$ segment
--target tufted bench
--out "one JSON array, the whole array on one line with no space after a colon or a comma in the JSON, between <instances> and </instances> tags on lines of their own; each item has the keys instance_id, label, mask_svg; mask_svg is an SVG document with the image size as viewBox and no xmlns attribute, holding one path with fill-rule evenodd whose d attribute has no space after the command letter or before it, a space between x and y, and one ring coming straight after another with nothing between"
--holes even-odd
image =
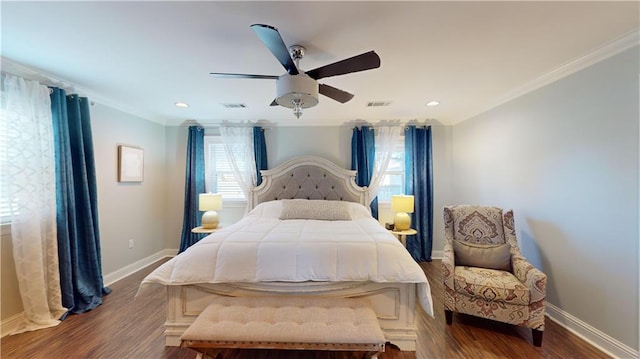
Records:
<instances>
[{"instance_id":1,"label":"tufted bench","mask_svg":"<svg viewBox=\"0 0 640 359\"><path fill-rule=\"evenodd\" d=\"M380 352L384 352L386 340L380 328L375 313L365 299L349 298L284 297L218 297L201 313L181 337L181 346L199 351L198 358L203 354L216 357L220 349L244 348L263 349L361 351L366 352L368 357L377 358Z\"/></svg>"}]
</instances>

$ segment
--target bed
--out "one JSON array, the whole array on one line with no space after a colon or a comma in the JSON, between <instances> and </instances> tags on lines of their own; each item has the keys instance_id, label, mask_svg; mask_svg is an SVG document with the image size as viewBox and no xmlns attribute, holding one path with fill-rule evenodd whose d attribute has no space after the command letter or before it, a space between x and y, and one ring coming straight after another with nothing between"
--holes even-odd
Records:
<instances>
[{"instance_id":1,"label":"bed","mask_svg":"<svg viewBox=\"0 0 640 359\"><path fill-rule=\"evenodd\" d=\"M386 339L403 350L415 351L417 338L415 320L417 303L430 315L434 316L428 280L422 270L396 238L375 220L368 211L368 192L355 184L355 171L346 170L323 158L305 156L294 158L273 169L262 171L263 183L252 190L248 203L251 210L243 219L206 237L185 251L157 268L141 282L139 296L148 285L159 284L167 287L167 301L165 331L166 346L178 346L182 334L216 296L314 296L342 298L358 297L369 299Z\"/></svg>"}]
</instances>

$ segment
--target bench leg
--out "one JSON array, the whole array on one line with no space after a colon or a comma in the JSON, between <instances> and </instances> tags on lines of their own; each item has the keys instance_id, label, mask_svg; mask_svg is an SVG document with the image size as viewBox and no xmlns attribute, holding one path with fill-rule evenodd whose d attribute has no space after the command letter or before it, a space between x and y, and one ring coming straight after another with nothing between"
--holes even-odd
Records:
<instances>
[{"instance_id":1,"label":"bench leg","mask_svg":"<svg viewBox=\"0 0 640 359\"><path fill-rule=\"evenodd\" d=\"M215 359L217 358L220 351L219 349L209 348L201 348L200 350L196 350L198 351L196 357L196 359L207 359L212 358L210 359Z\"/></svg>"},{"instance_id":2,"label":"bench leg","mask_svg":"<svg viewBox=\"0 0 640 359\"><path fill-rule=\"evenodd\" d=\"M369 352L364 355L364 358L367 359L378 359L380 353L379 351L377 352Z\"/></svg>"}]
</instances>

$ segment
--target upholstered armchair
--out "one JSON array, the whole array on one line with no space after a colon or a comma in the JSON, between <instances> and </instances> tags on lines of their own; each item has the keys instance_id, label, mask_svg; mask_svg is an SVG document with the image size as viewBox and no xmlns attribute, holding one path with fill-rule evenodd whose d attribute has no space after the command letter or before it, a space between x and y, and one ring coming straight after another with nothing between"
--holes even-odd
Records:
<instances>
[{"instance_id":1,"label":"upholstered armchair","mask_svg":"<svg viewBox=\"0 0 640 359\"><path fill-rule=\"evenodd\" d=\"M502 208L464 205L444 207L445 243L442 265L444 285L444 296L445 316L447 324L452 324L453 312L457 312L525 327L531 328L534 345L541 346L545 322L546 275L529 263L522 254L518 246L515 230L513 211L509 210L503 213Z\"/></svg>"}]
</instances>

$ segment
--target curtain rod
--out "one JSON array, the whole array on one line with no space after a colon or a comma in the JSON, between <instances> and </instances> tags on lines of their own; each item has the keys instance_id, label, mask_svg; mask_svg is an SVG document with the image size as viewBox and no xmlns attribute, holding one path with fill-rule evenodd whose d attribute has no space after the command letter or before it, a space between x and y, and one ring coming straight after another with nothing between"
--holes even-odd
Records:
<instances>
[{"instance_id":1,"label":"curtain rod","mask_svg":"<svg viewBox=\"0 0 640 359\"><path fill-rule=\"evenodd\" d=\"M220 125L201 125L200 127L204 128L205 130L210 129L218 129L222 127L229 127L246 128L261 127L263 131L264 130L270 130L274 127L271 126L267 127L255 124L253 125L232 125L228 126Z\"/></svg>"},{"instance_id":2,"label":"curtain rod","mask_svg":"<svg viewBox=\"0 0 640 359\"><path fill-rule=\"evenodd\" d=\"M2 66L2 73L8 74L22 78L26 80L36 81L43 85L50 87L58 87L63 89L68 92L77 92L74 85L64 80L58 78L41 70L36 70L11 60L4 57L0 57L0 62Z\"/></svg>"},{"instance_id":3,"label":"curtain rod","mask_svg":"<svg viewBox=\"0 0 640 359\"><path fill-rule=\"evenodd\" d=\"M354 129L359 128L366 127L364 126L369 127L370 130L374 130L378 128L391 127L401 127L405 130L409 128L410 126L414 126L417 128L425 128L430 127L433 125L431 124L397 124L395 125L369 125L353 126Z\"/></svg>"}]
</instances>

